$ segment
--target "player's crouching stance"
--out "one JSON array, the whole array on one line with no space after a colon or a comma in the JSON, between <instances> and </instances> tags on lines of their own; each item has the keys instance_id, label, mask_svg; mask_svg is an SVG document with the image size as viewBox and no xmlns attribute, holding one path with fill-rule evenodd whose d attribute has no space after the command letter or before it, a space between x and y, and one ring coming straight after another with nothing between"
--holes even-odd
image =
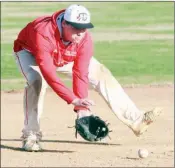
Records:
<instances>
[{"instance_id":1,"label":"player's crouching stance","mask_svg":"<svg viewBox=\"0 0 175 168\"><path fill-rule=\"evenodd\" d=\"M70 5L67 9L56 12L51 16L40 17L30 23L23 29L22 29L14 43L14 50L16 61L22 73L26 80L26 84L24 92L24 127L22 131L23 149L27 151L38 151L42 149L39 143L42 137L40 126L40 117L42 113L43 101L47 86L49 85L57 94L60 97L68 103L74 105L74 111L76 111L79 118L90 115L89 106L94 105L92 101L88 99L88 84L90 83L96 91L98 91L108 104L117 117L132 130L138 136L144 132L149 124L153 122L156 116L160 114L161 110L157 109L144 113L138 109L124 91L120 85L105 66L99 63L93 56L93 44L88 29L93 27L90 21L90 13L86 8L80 5ZM57 75L56 72L67 74L70 78L72 75L73 91L66 87Z\"/></svg>"}]
</instances>

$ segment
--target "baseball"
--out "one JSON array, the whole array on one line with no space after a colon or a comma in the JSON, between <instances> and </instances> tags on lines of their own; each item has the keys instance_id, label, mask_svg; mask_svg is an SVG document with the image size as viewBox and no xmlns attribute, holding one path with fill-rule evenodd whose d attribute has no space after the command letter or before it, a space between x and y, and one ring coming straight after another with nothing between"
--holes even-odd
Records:
<instances>
[{"instance_id":1,"label":"baseball","mask_svg":"<svg viewBox=\"0 0 175 168\"><path fill-rule=\"evenodd\" d=\"M140 158L147 158L149 153L147 149L139 149L138 154Z\"/></svg>"}]
</instances>

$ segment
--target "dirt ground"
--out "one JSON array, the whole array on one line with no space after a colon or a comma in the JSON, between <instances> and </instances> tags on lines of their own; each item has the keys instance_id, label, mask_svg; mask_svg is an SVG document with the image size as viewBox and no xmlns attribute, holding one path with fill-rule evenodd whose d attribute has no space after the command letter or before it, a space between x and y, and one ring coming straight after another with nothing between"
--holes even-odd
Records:
<instances>
[{"instance_id":1,"label":"dirt ground","mask_svg":"<svg viewBox=\"0 0 175 168\"><path fill-rule=\"evenodd\" d=\"M4 167L174 167L174 85L172 86L157 86L155 87L145 86L133 88L124 88L127 93L140 109L148 110L156 106L163 107L163 111L162 115L158 117L157 121L150 126L147 132L140 137L139 138L134 135L131 130L121 123L112 112L101 97L94 91L90 89L90 98L93 98L97 105L91 109L95 112L95 113L110 122L110 129L114 132L110 133L111 140L106 138L105 142L91 143L84 141L79 135L77 140L74 135L75 133L73 128L68 128L68 126L73 126L76 115L72 110L72 106L67 106L67 104L58 98L56 94L52 91L48 90L45 99L45 103L44 112L41 119L41 128L43 132L43 136L42 145L45 151L36 153L34 152L25 152L21 150L21 142L20 138L23 125L23 109L22 105L23 97L23 91L4 93L6 92L1 92L1 166ZM145 159L139 159L137 152L141 148L146 148L149 152L149 156Z\"/></svg>"}]
</instances>

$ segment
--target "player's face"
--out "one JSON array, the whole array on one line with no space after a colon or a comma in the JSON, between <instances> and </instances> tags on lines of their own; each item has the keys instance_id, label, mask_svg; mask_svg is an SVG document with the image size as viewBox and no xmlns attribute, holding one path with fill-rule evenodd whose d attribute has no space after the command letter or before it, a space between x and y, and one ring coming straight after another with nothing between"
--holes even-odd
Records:
<instances>
[{"instance_id":1,"label":"player's face","mask_svg":"<svg viewBox=\"0 0 175 168\"><path fill-rule=\"evenodd\" d=\"M68 41L72 42L79 43L84 36L86 31L86 29L77 29L72 26L73 25L68 24L65 22L64 21L63 26L64 38Z\"/></svg>"}]
</instances>

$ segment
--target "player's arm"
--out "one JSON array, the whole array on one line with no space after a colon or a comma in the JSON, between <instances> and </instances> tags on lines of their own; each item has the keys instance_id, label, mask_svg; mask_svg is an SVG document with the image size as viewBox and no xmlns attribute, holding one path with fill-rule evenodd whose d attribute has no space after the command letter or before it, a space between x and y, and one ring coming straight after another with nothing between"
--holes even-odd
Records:
<instances>
[{"instance_id":1,"label":"player's arm","mask_svg":"<svg viewBox=\"0 0 175 168\"><path fill-rule=\"evenodd\" d=\"M73 91L66 87L62 81L57 77L56 70L57 67L54 65L53 60L51 56L52 52L53 49L49 46L51 45L47 39L43 38L40 34L36 34L36 36L35 40L33 44L35 45L35 51L36 61L40 69L43 76L52 89L56 92L58 96L59 96L69 104L73 104L74 106L87 107L93 105L93 102L89 101L91 100L83 99L79 99L73 92Z\"/></svg>"},{"instance_id":2,"label":"player's arm","mask_svg":"<svg viewBox=\"0 0 175 168\"><path fill-rule=\"evenodd\" d=\"M59 79L56 73L56 68L58 68L54 65L53 60L51 56L51 48L50 50L49 45L51 45L47 39L44 39L40 34L36 34L35 47L35 53L36 61L40 69L43 76L52 89L56 92L58 96L59 96L69 104L72 103L73 100L77 98L73 92L73 91L66 87L63 82Z\"/></svg>"},{"instance_id":3,"label":"player's arm","mask_svg":"<svg viewBox=\"0 0 175 168\"><path fill-rule=\"evenodd\" d=\"M88 35L88 37L84 43L80 47L76 58L74 62L73 71L73 91L76 96L80 98L87 98L88 96L89 79L88 78L89 70L89 66L90 62L93 52L93 47L91 38ZM81 109L83 108L77 107L75 107L75 110Z\"/></svg>"}]
</instances>

